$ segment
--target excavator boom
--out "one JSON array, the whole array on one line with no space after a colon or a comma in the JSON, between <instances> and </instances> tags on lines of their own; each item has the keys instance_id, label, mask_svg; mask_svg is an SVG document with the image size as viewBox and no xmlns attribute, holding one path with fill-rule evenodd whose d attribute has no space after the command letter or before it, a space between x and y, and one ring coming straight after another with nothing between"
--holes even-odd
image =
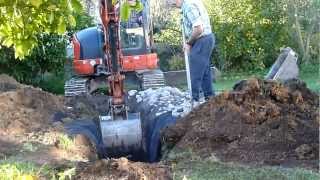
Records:
<instances>
[{"instance_id":1,"label":"excavator boom","mask_svg":"<svg viewBox=\"0 0 320 180\"><path fill-rule=\"evenodd\" d=\"M142 131L140 115L137 113L129 113L125 100L124 86L123 84L125 77L121 72L122 71L123 57L121 53L120 44L119 28L120 26L120 2L112 3L112 0L100 0L100 15L102 23L104 35L104 41L103 50L107 68L110 74L108 77L109 88L111 98L109 104L109 114L106 116L100 116L100 128L104 145L106 146L106 151L107 155L112 156L128 155L134 152L138 152L142 147Z\"/></svg>"}]
</instances>

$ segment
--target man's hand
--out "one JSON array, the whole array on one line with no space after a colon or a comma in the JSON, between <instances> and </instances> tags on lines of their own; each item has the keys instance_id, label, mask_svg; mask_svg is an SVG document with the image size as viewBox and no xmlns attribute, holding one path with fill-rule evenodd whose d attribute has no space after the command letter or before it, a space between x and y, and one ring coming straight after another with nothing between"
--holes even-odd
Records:
<instances>
[{"instance_id":1,"label":"man's hand","mask_svg":"<svg viewBox=\"0 0 320 180\"><path fill-rule=\"evenodd\" d=\"M191 49L191 45L187 44L186 45L185 43L183 48L186 53L189 54Z\"/></svg>"}]
</instances>

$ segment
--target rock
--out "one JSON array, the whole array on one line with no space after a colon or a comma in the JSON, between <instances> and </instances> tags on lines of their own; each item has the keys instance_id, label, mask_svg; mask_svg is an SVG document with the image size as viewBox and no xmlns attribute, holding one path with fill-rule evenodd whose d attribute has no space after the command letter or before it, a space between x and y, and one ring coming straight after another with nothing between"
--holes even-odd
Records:
<instances>
[{"instance_id":1,"label":"rock","mask_svg":"<svg viewBox=\"0 0 320 180\"><path fill-rule=\"evenodd\" d=\"M151 109L156 112L155 113L157 116L167 112L172 111L174 116L179 117L177 116L182 116L189 112L190 111L188 107L191 107L191 105L189 101L188 102L189 97L188 93L180 91L179 89L171 87L161 87L163 88L153 89L147 89L147 90L136 93L136 91L132 91L129 95L129 97L131 99L130 95L131 96L135 97L137 103L144 102L142 103L150 108L147 109Z\"/></svg>"},{"instance_id":2,"label":"rock","mask_svg":"<svg viewBox=\"0 0 320 180\"><path fill-rule=\"evenodd\" d=\"M310 159L314 158L314 154L312 153L313 149L312 147L306 144L304 144L295 149L295 151L298 157L298 159L303 160Z\"/></svg>"},{"instance_id":3,"label":"rock","mask_svg":"<svg viewBox=\"0 0 320 180\"><path fill-rule=\"evenodd\" d=\"M138 91L136 90L131 90L128 92L129 98L131 95L131 97L135 95Z\"/></svg>"}]
</instances>

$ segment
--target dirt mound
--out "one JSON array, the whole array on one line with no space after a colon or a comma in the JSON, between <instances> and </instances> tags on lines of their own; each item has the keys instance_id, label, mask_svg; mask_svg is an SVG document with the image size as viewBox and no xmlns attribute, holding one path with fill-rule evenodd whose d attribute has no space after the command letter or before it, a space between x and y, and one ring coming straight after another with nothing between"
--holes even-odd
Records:
<instances>
[{"instance_id":1,"label":"dirt mound","mask_svg":"<svg viewBox=\"0 0 320 180\"><path fill-rule=\"evenodd\" d=\"M94 147L89 140L80 135L70 138L65 130L64 123L61 119L69 115L73 117L73 112L68 112L64 105L65 103L64 98L41 90L41 89L21 84L12 78L6 75L0 75L0 158L8 158L20 161L32 162L36 164L49 164L54 166L58 166L66 164L71 161L75 162L96 159L96 153ZM88 109L84 107L82 109Z\"/></svg>"},{"instance_id":2,"label":"dirt mound","mask_svg":"<svg viewBox=\"0 0 320 180\"><path fill-rule=\"evenodd\" d=\"M0 92L4 92L14 90L22 87L23 86L19 83L13 78L9 76L4 74L0 74Z\"/></svg>"},{"instance_id":3,"label":"dirt mound","mask_svg":"<svg viewBox=\"0 0 320 180\"><path fill-rule=\"evenodd\" d=\"M95 180L102 179L112 180L113 179L138 180L150 179L151 180L155 179L159 180L163 180L172 179L169 171L167 167L156 164L149 164L138 162L134 162L136 163L130 161L125 158L121 158L119 159L112 159L108 160L104 159L96 162L92 164L93 163L89 163L79 165L77 169L78 174L75 179L82 179L86 180L95 179Z\"/></svg>"},{"instance_id":4,"label":"dirt mound","mask_svg":"<svg viewBox=\"0 0 320 180\"><path fill-rule=\"evenodd\" d=\"M44 130L51 124L50 120L53 113L59 110L63 110L63 98L54 95L43 91L40 89L22 85L16 82L15 80L2 75L1 77L5 77L6 78L1 78L0 85L3 91L0 91L0 130L3 132L13 134L19 134L27 132L35 132L39 130Z\"/></svg>"},{"instance_id":5,"label":"dirt mound","mask_svg":"<svg viewBox=\"0 0 320 180\"><path fill-rule=\"evenodd\" d=\"M170 127L164 131L163 135L167 144L178 148L191 149L195 152L200 154L204 157L208 157L213 155L224 161L231 161L252 164L267 164L271 165L302 166L314 168L318 168L319 156L319 130L319 113L318 115L319 96L309 90L303 82L297 81L292 81L288 82L283 85L276 82L253 79L241 82L235 86L235 90L231 92L226 92L214 98L199 107L182 119L174 126Z\"/></svg>"}]
</instances>

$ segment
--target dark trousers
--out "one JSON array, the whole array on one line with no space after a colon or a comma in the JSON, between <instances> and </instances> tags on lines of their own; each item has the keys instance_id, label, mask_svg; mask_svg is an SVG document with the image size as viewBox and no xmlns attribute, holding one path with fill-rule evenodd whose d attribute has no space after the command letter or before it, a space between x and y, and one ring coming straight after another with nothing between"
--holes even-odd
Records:
<instances>
[{"instance_id":1,"label":"dark trousers","mask_svg":"<svg viewBox=\"0 0 320 180\"><path fill-rule=\"evenodd\" d=\"M211 34L202 37L195 41L190 51L189 57L190 65L191 82L192 86L192 96L193 100L198 101L199 101L199 95L201 88L203 92L205 97L208 98L211 96L214 96L213 83L212 79L212 75L210 67L210 59L214 46L215 42L215 38L213 34Z\"/></svg>"}]
</instances>

